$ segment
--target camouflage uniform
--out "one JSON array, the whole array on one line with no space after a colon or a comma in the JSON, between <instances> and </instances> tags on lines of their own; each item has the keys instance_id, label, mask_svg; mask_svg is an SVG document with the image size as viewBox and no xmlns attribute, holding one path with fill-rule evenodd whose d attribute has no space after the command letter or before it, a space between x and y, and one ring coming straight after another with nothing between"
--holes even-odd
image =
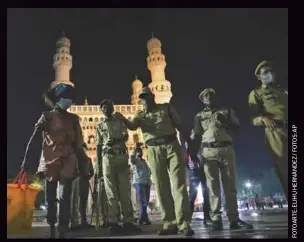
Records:
<instances>
[{"instance_id":1,"label":"camouflage uniform","mask_svg":"<svg viewBox=\"0 0 304 242\"><path fill-rule=\"evenodd\" d=\"M287 127L288 121L288 91L282 88L278 85L272 86L263 84L259 87L250 92L248 100L249 104L250 111L253 119L252 118L253 125L258 126L264 126L263 117L269 117L276 121L277 128L276 130L272 130L266 127L265 130L266 143L272 152L275 158L275 168L282 186L287 197L288 193L288 144L287 146L288 131ZM267 61L263 61L263 62L259 64L255 71L255 75L257 75L263 67L270 65Z\"/></svg>"}]
</instances>

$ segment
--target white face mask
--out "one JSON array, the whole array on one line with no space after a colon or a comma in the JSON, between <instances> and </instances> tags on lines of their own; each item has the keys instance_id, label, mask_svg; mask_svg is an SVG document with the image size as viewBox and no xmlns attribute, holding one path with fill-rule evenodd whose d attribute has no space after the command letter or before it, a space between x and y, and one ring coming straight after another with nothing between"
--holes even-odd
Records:
<instances>
[{"instance_id":1,"label":"white face mask","mask_svg":"<svg viewBox=\"0 0 304 242\"><path fill-rule=\"evenodd\" d=\"M274 75L270 72L264 75L261 75L261 78L264 84L266 84L266 85L274 82L275 80Z\"/></svg>"},{"instance_id":2,"label":"white face mask","mask_svg":"<svg viewBox=\"0 0 304 242\"><path fill-rule=\"evenodd\" d=\"M57 102L57 104L62 110L66 110L73 104L73 100L72 99L60 98L59 102Z\"/></svg>"}]
</instances>

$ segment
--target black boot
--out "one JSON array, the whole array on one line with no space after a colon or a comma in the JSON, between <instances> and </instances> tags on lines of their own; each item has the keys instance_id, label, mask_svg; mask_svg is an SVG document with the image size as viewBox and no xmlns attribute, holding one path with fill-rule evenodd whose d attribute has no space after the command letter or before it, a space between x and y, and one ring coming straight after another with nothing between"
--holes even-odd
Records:
<instances>
[{"instance_id":1,"label":"black boot","mask_svg":"<svg viewBox=\"0 0 304 242\"><path fill-rule=\"evenodd\" d=\"M218 221L213 221L210 229L212 231L222 231L223 229L222 221L220 220Z\"/></svg>"},{"instance_id":2,"label":"black boot","mask_svg":"<svg viewBox=\"0 0 304 242\"><path fill-rule=\"evenodd\" d=\"M56 237L56 227L54 225L50 225L50 237L51 239L55 239Z\"/></svg>"},{"instance_id":3,"label":"black boot","mask_svg":"<svg viewBox=\"0 0 304 242\"><path fill-rule=\"evenodd\" d=\"M179 231L179 233L184 235L185 236L193 236L194 235L194 231L189 225L189 227Z\"/></svg>"},{"instance_id":4,"label":"black boot","mask_svg":"<svg viewBox=\"0 0 304 242\"><path fill-rule=\"evenodd\" d=\"M173 235L178 234L178 229L179 228L175 227L174 228L162 229L158 231L158 235Z\"/></svg>"},{"instance_id":5,"label":"black boot","mask_svg":"<svg viewBox=\"0 0 304 242\"><path fill-rule=\"evenodd\" d=\"M240 219L239 219L235 222L231 222L230 225L230 229L233 230L243 228L249 229L253 229L253 226L252 225L245 222Z\"/></svg>"}]
</instances>

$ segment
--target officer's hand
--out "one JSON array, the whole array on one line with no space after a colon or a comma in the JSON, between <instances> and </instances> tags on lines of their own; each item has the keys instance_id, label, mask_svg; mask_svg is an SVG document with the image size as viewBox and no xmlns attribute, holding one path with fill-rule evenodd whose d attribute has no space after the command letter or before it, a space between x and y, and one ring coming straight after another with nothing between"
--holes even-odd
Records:
<instances>
[{"instance_id":1,"label":"officer's hand","mask_svg":"<svg viewBox=\"0 0 304 242\"><path fill-rule=\"evenodd\" d=\"M272 131L276 130L277 127L275 121L267 117L264 117L262 120L262 121L266 127L270 129Z\"/></svg>"},{"instance_id":2,"label":"officer's hand","mask_svg":"<svg viewBox=\"0 0 304 242\"><path fill-rule=\"evenodd\" d=\"M119 120L122 120L126 118L119 112L115 112L113 115L113 117Z\"/></svg>"}]
</instances>

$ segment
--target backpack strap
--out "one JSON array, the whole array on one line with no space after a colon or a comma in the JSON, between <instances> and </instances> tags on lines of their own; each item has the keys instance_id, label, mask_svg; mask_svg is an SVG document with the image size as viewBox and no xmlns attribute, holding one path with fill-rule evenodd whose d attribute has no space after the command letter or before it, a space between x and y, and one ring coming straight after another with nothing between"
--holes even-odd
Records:
<instances>
[{"instance_id":1,"label":"backpack strap","mask_svg":"<svg viewBox=\"0 0 304 242\"><path fill-rule=\"evenodd\" d=\"M52 118L52 114L51 111L46 111L42 113L45 119L45 121L50 122Z\"/></svg>"},{"instance_id":2,"label":"backpack strap","mask_svg":"<svg viewBox=\"0 0 304 242\"><path fill-rule=\"evenodd\" d=\"M43 130L47 129L48 125L51 121L52 117L52 115L51 111L46 111L44 112L43 112L41 116L35 125L35 129L38 130Z\"/></svg>"}]
</instances>

